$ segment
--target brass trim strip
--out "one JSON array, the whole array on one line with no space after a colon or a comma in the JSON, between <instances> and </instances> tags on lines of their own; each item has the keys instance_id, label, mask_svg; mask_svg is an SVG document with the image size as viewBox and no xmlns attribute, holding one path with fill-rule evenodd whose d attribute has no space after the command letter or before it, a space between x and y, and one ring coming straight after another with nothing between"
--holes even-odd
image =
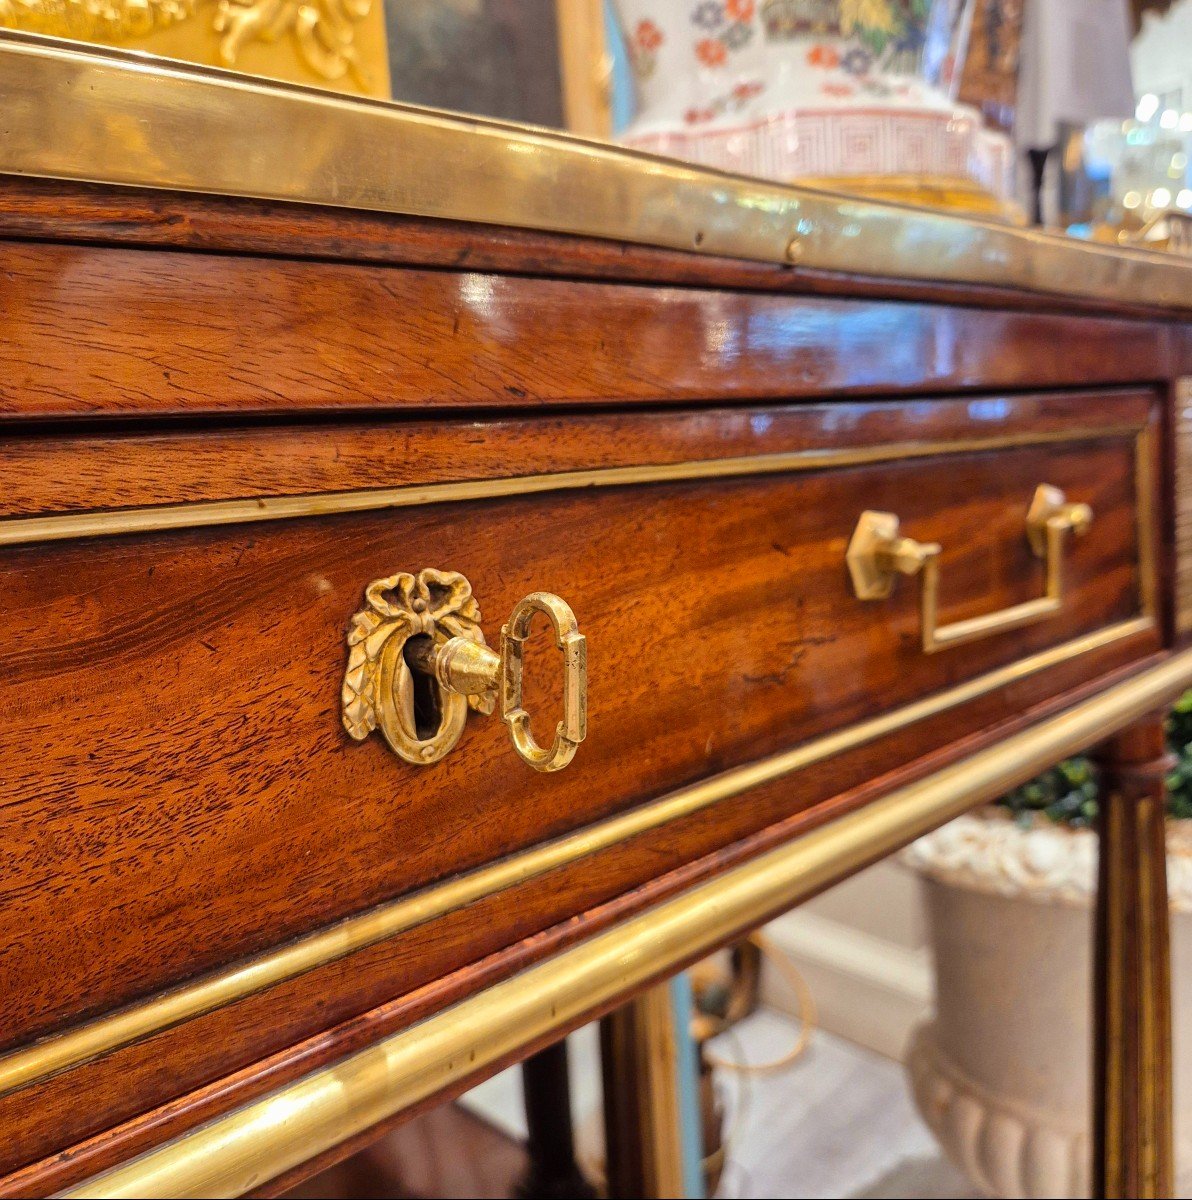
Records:
<instances>
[{"instance_id":1,"label":"brass trim strip","mask_svg":"<svg viewBox=\"0 0 1192 1200\"><path fill-rule=\"evenodd\" d=\"M327 1068L322 1069L63 1193L70 1198L238 1196L418 1103L483 1074L537 1040L581 1023L585 1016L673 970L963 812L1023 782L1055 761L1081 750L1164 704L1192 683L1192 651L1187 651L1001 743L693 888Z\"/></svg>"},{"instance_id":2,"label":"brass trim strip","mask_svg":"<svg viewBox=\"0 0 1192 1200\"><path fill-rule=\"evenodd\" d=\"M1172 389L1172 420L1174 512L1174 623L1176 633L1182 638L1192 633L1192 375L1174 379Z\"/></svg>"},{"instance_id":3,"label":"brass trim strip","mask_svg":"<svg viewBox=\"0 0 1192 1200\"><path fill-rule=\"evenodd\" d=\"M1072 658L1155 628L1153 619L1139 615L994 670L955 687L759 761L724 772L629 811L423 891L389 902L253 959L0 1056L0 1097L263 991L279 983L338 960L487 897L529 881L756 788L881 738Z\"/></svg>"},{"instance_id":4,"label":"brass trim strip","mask_svg":"<svg viewBox=\"0 0 1192 1200\"><path fill-rule=\"evenodd\" d=\"M1158 442L1158 431L1152 414L1138 434L1135 443L1135 483L1137 543L1137 556L1139 576L1139 604L1141 613L1157 621L1159 608L1158 554L1155 505L1159 492L1159 482L1156 476L1155 449Z\"/></svg>"},{"instance_id":5,"label":"brass trim strip","mask_svg":"<svg viewBox=\"0 0 1192 1200\"><path fill-rule=\"evenodd\" d=\"M0 109L5 117L0 173L308 203L558 232L875 277L972 283L1186 310L1192 308L1192 267L1178 256L1095 244L1042 232L737 176L544 130L268 82L231 73L9 31L0 32Z\"/></svg>"},{"instance_id":6,"label":"brass trim strip","mask_svg":"<svg viewBox=\"0 0 1192 1200\"><path fill-rule=\"evenodd\" d=\"M1116 424L1099 427L942 441L912 441L846 449L798 450L755 455L654 464L596 468L540 474L299 495L210 501L0 519L0 547L58 540L158 532L272 520L284 520L452 502L509 497L591 487L607 487L807 471L921 457L931 457L1044 444L1099 440L1141 434L1146 427L1135 424Z\"/></svg>"}]
</instances>

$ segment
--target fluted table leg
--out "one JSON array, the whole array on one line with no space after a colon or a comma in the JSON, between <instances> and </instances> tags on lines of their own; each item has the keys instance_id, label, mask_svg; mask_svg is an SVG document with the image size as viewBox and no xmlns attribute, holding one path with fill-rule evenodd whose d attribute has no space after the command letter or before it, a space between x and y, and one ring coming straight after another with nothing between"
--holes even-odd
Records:
<instances>
[{"instance_id":1,"label":"fluted table leg","mask_svg":"<svg viewBox=\"0 0 1192 1200\"><path fill-rule=\"evenodd\" d=\"M676 1033L671 995L668 984L657 984L602 1020L601 1029L607 1157L608 1195L622 1200L655 1200L686 1195L684 1188L680 1120L676 1082Z\"/></svg>"},{"instance_id":2,"label":"fluted table leg","mask_svg":"<svg viewBox=\"0 0 1192 1200\"><path fill-rule=\"evenodd\" d=\"M1173 1184L1170 958L1165 835L1165 778L1171 764L1164 741L1162 718L1156 715L1120 732L1100 752L1104 774L1094 960L1094 1196L1114 1198L1150 1198L1172 1196Z\"/></svg>"}]
</instances>

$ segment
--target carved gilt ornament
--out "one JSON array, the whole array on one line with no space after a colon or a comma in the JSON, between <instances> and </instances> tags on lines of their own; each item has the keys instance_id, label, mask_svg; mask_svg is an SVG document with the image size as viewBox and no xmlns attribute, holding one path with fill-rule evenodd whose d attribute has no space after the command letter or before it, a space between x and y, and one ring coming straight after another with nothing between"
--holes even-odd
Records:
<instances>
[{"instance_id":1,"label":"carved gilt ornament","mask_svg":"<svg viewBox=\"0 0 1192 1200\"><path fill-rule=\"evenodd\" d=\"M209 20L209 27L219 38L219 60L226 67L236 67L244 47L254 42L272 45L289 38L301 59L315 75L332 82L350 74L363 88L369 85L368 73L360 59L355 38L357 25L370 14L373 0L0 0L0 26L34 33L114 45L132 42L180 23L200 19Z\"/></svg>"}]
</instances>

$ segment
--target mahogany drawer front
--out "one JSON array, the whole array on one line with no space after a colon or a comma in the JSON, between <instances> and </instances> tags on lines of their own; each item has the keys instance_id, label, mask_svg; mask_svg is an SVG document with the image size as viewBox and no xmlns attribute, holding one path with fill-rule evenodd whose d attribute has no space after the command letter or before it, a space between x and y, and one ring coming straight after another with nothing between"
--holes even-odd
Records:
<instances>
[{"instance_id":1,"label":"mahogany drawer front","mask_svg":"<svg viewBox=\"0 0 1192 1200\"><path fill-rule=\"evenodd\" d=\"M889 726L769 796L686 813L687 845L644 844L603 879L522 886L519 904L490 908L483 932L381 983L393 997L469 960L599 901L874 775L875 754L894 766L958 737L964 713L992 722L1159 646L1154 590L1154 413L1147 393L849 405L413 426L234 431L14 443L23 474L4 523L3 820L10 865L0 886L0 930L10 1049L394 899L655 801L687 785L892 714ZM401 762L375 734L359 744L344 732L339 705L349 623L370 580L427 567L462 572L472 583L490 642L519 596L547 588L569 601L589 644L589 736L566 771L540 776L519 762L498 719L471 715L461 741L443 761L422 768ZM1088 532L1064 541L1064 601L1054 616L928 655L920 643L919 579L903 578L886 601L857 600L844 558L862 510L897 513L905 535L940 543L940 620L945 624L1032 601L1045 580L1023 530L1034 488L1046 482L1094 510ZM560 665L544 638L528 663L527 704L540 730L554 722ZM68 515L51 466L76 461L76 505L102 509L108 490L122 498L104 514ZM292 498L247 521L241 482L254 463L261 494ZM276 1048L267 1031L227 1048L225 1069ZM336 1009L308 996L297 1030L316 1031ZM443 473L469 465L482 480L463 500ZM323 489L321 514L300 515L303 478ZM356 489L364 485L431 488L405 496ZM0 1097L0 1117L22 1111L19 1091ZM192 1085L214 1069L190 1062ZM46 1149L33 1130L22 1154ZM100 455L124 468L105 475Z\"/></svg>"}]
</instances>

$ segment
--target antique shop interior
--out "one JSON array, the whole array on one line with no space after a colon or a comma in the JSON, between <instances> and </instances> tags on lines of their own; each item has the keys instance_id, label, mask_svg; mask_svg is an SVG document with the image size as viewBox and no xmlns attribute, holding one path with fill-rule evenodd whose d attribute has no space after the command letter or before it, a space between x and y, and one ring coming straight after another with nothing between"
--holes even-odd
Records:
<instances>
[{"instance_id":1,"label":"antique shop interior","mask_svg":"<svg viewBox=\"0 0 1192 1200\"><path fill-rule=\"evenodd\" d=\"M1192 0L0 0L0 757L0 1196L337 1198L1192 1197Z\"/></svg>"}]
</instances>

